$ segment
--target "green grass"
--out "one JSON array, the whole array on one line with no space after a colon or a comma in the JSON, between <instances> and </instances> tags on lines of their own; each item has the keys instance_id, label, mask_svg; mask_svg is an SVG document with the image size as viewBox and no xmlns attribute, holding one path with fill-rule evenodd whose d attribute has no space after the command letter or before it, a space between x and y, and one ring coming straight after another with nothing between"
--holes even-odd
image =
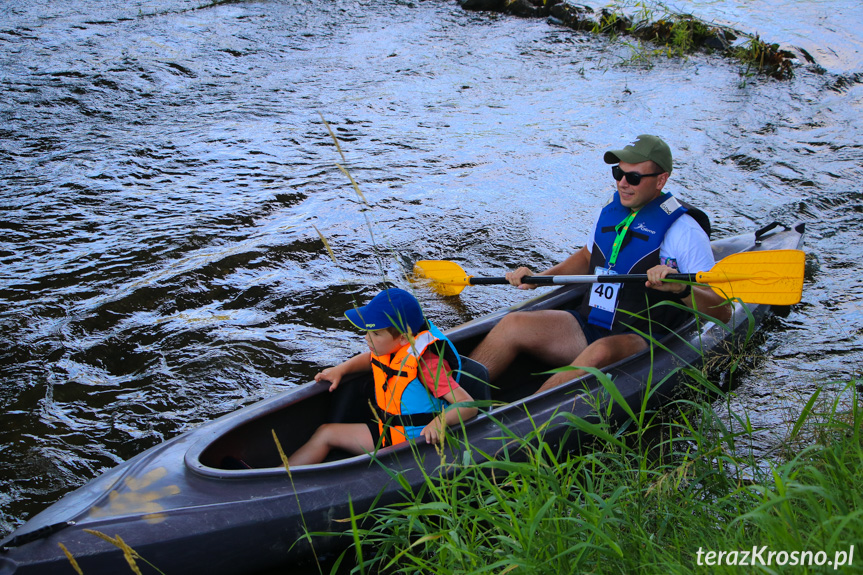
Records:
<instances>
[{"instance_id":1,"label":"green grass","mask_svg":"<svg viewBox=\"0 0 863 575\"><path fill-rule=\"evenodd\" d=\"M789 78L793 75L791 63L786 52L782 51L778 44L767 44L756 35L747 40L744 44L731 50L732 56L746 65L746 69L741 71L740 75L744 78L740 85L745 85L746 79L756 74L765 73L777 78Z\"/></svg>"},{"instance_id":2,"label":"green grass","mask_svg":"<svg viewBox=\"0 0 863 575\"><path fill-rule=\"evenodd\" d=\"M775 44L764 43L757 34L750 34L685 13L681 13L661 2L649 0L615 0L597 9L575 3L545 4L539 15L550 15L563 25L571 28L609 36L612 42L627 36L635 40L622 42L630 51L630 56L622 61L623 65L651 68L657 58L686 58L694 52L719 53L739 62L745 67L740 73L745 79L759 74L778 79L787 79L793 76L793 54ZM501 10L507 12L510 4L504 4Z\"/></svg>"},{"instance_id":3,"label":"green grass","mask_svg":"<svg viewBox=\"0 0 863 575\"><path fill-rule=\"evenodd\" d=\"M417 491L408 491L406 503L366 514L368 529L354 528L353 536L366 553L356 558L358 573L689 573L710 568L710 573L775 572L784 568L777 563L842 559L863 536L863 447L861 436L863 421L852 384L843 393L855 398L853 407L842 409L839 401L824 403L818 391L788 433L791 445L805 432L808 446L780 461L757 461L745 447L754 431L745 417L726 412L728 403L703 396L702 390L713 387L700 372L689 372L693 397L675 402L658 414L640 414L623 429L614 429L601 419L594 423L570 416L571 429L590 429L598 439L581 453L565 453L542 441L543 429L522 441L524 459L500 459L456 466L450 475L430 476ZM706 566L710 551L738 552L724 557L724 562L771 560L771 567ZM859 550L853 566L796 566L793 573L849 573L863 562L863 550Z\"/></svg>"}]
</instances>

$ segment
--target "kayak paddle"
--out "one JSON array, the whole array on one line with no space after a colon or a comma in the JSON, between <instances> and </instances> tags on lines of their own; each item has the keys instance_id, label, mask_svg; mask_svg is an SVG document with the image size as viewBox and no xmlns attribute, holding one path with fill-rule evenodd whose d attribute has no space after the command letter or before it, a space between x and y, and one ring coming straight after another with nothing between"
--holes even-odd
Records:
<instances>
[{"instance_id":1,"label":"kayak paddle","mask_svg":"<svg viewBox=\"0 0 863 575\"><path fill-rule=\"evenodd\" d=\"M669 274L666 279L683 281L709 285L715 292L725 298L738 298L746 303L777 305L791 305L801 301L804 276L805 254L800 250L786 249L742 252L730 255L717 262L710 271L691 274ZM439 260L421 260L414 265L414 275L431 280L435 290L442 295L458 295L467 285L509 284L505 277L471 277L455 262ZM557 285L593 283L647 282L647 274L619 274L615 275L581 275L527 276L522 279L523 283L542 285Z\"/></svg>"}]
</instances>

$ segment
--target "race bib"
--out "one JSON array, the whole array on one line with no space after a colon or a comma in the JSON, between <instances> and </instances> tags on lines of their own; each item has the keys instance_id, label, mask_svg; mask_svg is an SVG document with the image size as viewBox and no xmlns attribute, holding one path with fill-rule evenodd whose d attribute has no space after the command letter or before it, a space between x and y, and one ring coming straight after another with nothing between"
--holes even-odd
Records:
<instances>
[{"instance_id":1,"label":"race bib","mask_svg":"<svg viewBox=\"0 0 863 575\"><path fill-rule=\"evenodd\" d=\"M620 287L620 283L596 283L591 290L591 294L588 306L609 312L613 314L616 309L616 304ZM598 267L594 270L596 275L615 275L618 273L604 268Z\"/></svg>"}]
</instances>

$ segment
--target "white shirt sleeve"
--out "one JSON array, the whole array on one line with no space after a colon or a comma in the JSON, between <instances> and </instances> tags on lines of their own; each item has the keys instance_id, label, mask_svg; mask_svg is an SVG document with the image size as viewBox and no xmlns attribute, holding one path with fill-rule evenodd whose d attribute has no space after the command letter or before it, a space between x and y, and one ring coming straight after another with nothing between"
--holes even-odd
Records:
<instances>
[{"instance_id":1,"label":"white shirt sleeve","mask_svg":"<svg viewBox=\"0 0 863 575\"><path fill-rule=\"evenodd\" d=\"M675 268L681 273L695 273L701 271L708 271L715 265L715 261L708 236L693 218L686 213L674 222L668 231L660 247L660 263Z\"/></svg>"}]
</instances>

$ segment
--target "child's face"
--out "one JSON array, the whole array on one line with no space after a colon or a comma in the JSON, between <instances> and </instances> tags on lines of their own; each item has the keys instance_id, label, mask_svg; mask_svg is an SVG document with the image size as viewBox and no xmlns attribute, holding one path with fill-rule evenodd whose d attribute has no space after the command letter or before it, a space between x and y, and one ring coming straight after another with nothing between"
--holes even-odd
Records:
<instances>
[{"instance_id":1,"label":"child's face","mask_svg":"<svg viewBox=\"0 0 863 575\"><path fill-rule=\"evenodd\" d=\"M404 335L394 336L385 328L380 330L372 330L366 332L365 337L367 343L371 351L376 355L387 355L393 353L407 343Z\"/></svg>"}]
</instances>

